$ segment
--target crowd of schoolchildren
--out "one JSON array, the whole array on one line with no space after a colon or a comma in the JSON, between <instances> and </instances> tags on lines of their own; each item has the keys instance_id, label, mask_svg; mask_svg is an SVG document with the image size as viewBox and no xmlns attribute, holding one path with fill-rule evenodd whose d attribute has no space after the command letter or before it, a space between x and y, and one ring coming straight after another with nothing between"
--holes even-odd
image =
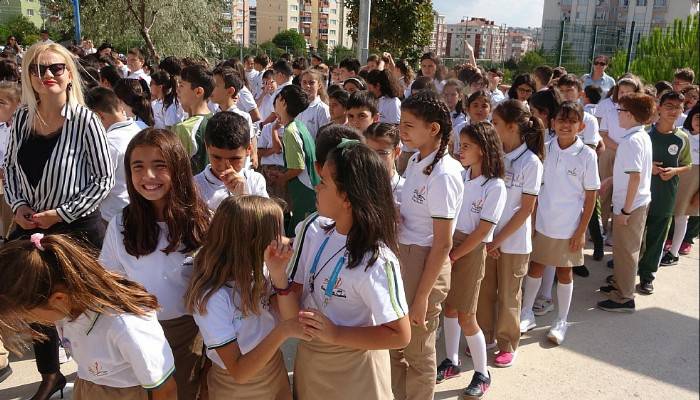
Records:
<instances>
[{"instance_id":1,"label":"crowd of schoolchildren","mask_svg":"<svg viewBox=\"0 0 700 400\"><path fill-rule=\"evenodd\" d=\"M612 246L611 270L597 307L605 311L634 312L635 293L652 294L660 266L676 265L698 232L700 108L693 70L680 67L670 81L648 86L630 73L616 81L606 74L607 57L596 57L592 72L582 78L545 65L515 78L508 88L499 69L484 70L471 63L448 70L432 52L422 55L418 72L389 54L371 55L364 66L354 58L329 68L320 57L271 60L265 55L227 60L212 67L204 60L168 57L151 67L137 48L121 59L107 43L81 58L59 44L39 43L26 50L20 66L1 59L0 107L3 193L0 259L0 339L12 351L32 344L43 381L33 399L47 399L67 386L59 362L66 352L79 366L73 399L432 399L437 384L460 374L459 348L463 336L474 370L464 398L481 398L492 383L486 362L492 352L496 368L515 365L521 335L537 326L536 318L556 309L557 317L546 336L557 345L565 340L575 275L588 276L583 257L588 235L593 243L593 259L602 261L606 244ZM298 339L291 387L280 346L292 337ZM437 333L443 334L446 358L437 364ZM0 370L3 379L12 372L3 349Z\"/></svg>"}]
</instances>

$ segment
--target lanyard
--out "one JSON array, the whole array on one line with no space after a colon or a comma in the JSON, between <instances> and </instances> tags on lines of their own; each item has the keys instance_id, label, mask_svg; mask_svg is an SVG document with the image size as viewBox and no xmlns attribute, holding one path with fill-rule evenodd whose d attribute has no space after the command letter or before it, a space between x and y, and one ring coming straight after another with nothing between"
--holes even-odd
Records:
<instances>
[{"instance_id":1,"label":"lanyard","mask_svg":"<svg viewBox=\"0 0 700 400\"><path fill-rule=\"evenodd\" d=\"M320 247L316 254L310 271L309 284L309 289L312 294L315 290L315 281L318 276L330 261L338 254L345 249L345 245L340 249L327 260L317 273L316 272L320 258L330 238L326 237ZM345 262L345 256L343 255L338 260L329 279L324 292L324 307L326 306L331 298L341 270Z\"/></svg>"}]
</instances>

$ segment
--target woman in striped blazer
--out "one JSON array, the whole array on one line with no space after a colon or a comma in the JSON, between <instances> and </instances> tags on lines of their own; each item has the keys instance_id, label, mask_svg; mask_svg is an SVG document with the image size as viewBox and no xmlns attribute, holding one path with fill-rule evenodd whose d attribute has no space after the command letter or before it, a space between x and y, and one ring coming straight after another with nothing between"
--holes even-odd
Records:
<instances>
[{"instance_id":1,"label":"woman in striped blazer","mask_svg":"<svg viewBox=\"0 0 700 400\"><path fill-rule=\"evenodd\" d=\"M105 131L98 117L85 107L79 73L69 52L59 44L36 44L26 52L22 66L22 105L14 115L7 152L4 162L6 173L4 185L7 201L15 215L14 220L17 226L9 236L10 240L38 232L67 234L83 239L100 249L104 234L104 227L99 216L98 207L114 185L113 169ZM55 328L36 326L36 330L46 336L48 340L34 344L38 370L42 375L42 383L32 400L47 399L66 385L65 377L60 373L58 355L58 336Z\"/></svg>"}]
</instances>

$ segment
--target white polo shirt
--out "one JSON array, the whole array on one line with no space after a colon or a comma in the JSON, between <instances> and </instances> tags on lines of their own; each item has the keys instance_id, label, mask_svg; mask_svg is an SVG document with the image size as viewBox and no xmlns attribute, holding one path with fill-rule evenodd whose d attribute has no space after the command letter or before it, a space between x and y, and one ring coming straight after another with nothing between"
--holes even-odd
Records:
<instances>
[{"instance_id":1,"label":"white polo shirt","mask_svg":"<svg viewBox=\"0 0 700 400\"><path fill-rule=\"evenodd\" d=\"M113 164L113 168L115 180L115 185L100 205L100 213L103 220L110 221L114 215L120 212L125 206L129 204L124 164L124 156L128 145L132 138L138 134L141 130L133 120L129 119L125 121L116 123L110 126L106 132L110 153Z\"/></svg>"},{"instance_id":2,"label":"white polo shirt","mask_svg":"<svg viewBox=\"0 0 700 400\"><path fill-rule=\"evenodd\" d=\"M625 134L625 129L621 128L619 124L619 118L617 109L619 105L612 101L612 98L606 98L600 102L596 108L596 117L601 119L600 123L599 130L608 132L608 137L616 143L620 141Z\"/></svg>"},{"instance_id":3,"label":"white polo shirt","mask_svg":"<svg viewBox=\"0 0 700 400\"><path fill-rule=\"evenodd\" d=\"M591 146L596 147L601 140L602 142L602 138L599 133L599 124L597 118L588 112L583 112L583 120L585 127L583 131L577 135L582 139L584 144Z\"/></svg>"},{"instance_id":4,"label":"white polo shirt","mask_svg":"<svg viewBox=\"0 0 700 400\"><path fill-rule=\"evenodd\" d=\"M401 103L400 99L396 97L392 98L385 96L381 96L377 102L377 107L379 114L379 122L394 124L399 124L401 115Z\"/></svg>"},{"instance_id":5,"label":"white polo shirt","mask_svg":"<svg viewBox=\"0 0 700 400\"><path fill-rule=\"evenodd\" d=\"M166 381L173 373L175 368L173 354L154 312L150 312L143 317L131 314L99 313L87 311L74 320L64 319L55 324L64 348L68 349L78 365L77 377L98 385L119 388L140 386L146 389L156 388Z\"/></svg>"},{"instance_id":6,"label":"white polo shirt","mask_svg":"<svg viewBox=\"0 0 700 400\"><path fill-rule=\"evenodd\" d=\"M135 257L127 253L123 243L123 234L122 213L120 212L112 219L108 225L99 259L106 269L120 274L144 286L148 292L156 296L161 307L157 312L158 320L170 320L187 314L184 303L184 297L189 281L190 272L184 262L189 255L177 251L166 255L162 250L168 247L168 228L166 223L158 222L160 233L156 250L146 256Z\"/></svg>"},{"instance_id":7,"label":"white polo shirt","mask_svg":"<svg viewBox=\"0 0 700 400\"><path fill-rule=\"evenodd\" d=\"M506 171L504 181L507 191L506 205L494 233L498 234L520 208L523 194L537 196L540 190L543 171L543 166L537 155L527 148L527 144L523 144L505 155L504 162ZM532 232L530 215L525 222L509 237L503 241L500 248L501 252L511 254L529 254L532 250L531 236Z\"/></svg>"},{"instance_id":8,"label":"white polo shirt","mask_svg":"<svg viewBox=\"0 0 700 400\"><path fill-rule=\"evenodd\" d=\"M266 94L261 101L260 104L259 110L261 118L264 122L274 111L274 97L270 94Z\"/></svg>"},{"instance_id":9,"label":"white polo shirt","mask_svg":"<svg viewBox=\"0 0 700 400\"><path fill-rule=\"evenodd\" d=\"M321 101L320 96L317 96L302 113L299 114L296 119L304 123L313 139L315 139L320 128L330 122L330 117L329 106Z\"/></svg>"},{"instance_id":10,"label":"white polo shirt","mask_svg":"<svg viewBox=\"0 0 700 400\"><path fill-rule=\"evenodd\" d=\"M690 144L692 164L695 165L700 165L700 134L693 134L686 131L688 135L689 140Z\"/></svg>"},{"instance_id":11,"label":"white polo shirt","mask_svg":"<svg viewBox=\"0 0 700 400\"><path fill-rule=\"evenodd\" d=\"M263 128L257 144L257 148L269 149L273 147L272 138L272 133L275 122L266 124ZM279 153L261 157L260 161L260 165L271 165L284 166L284 156L283 152ZM280 127L277 132L281 142L281 140L284 134L284 128Z\"/></svg>"},{"instance_id":12,"label":"white polo shirt","mask_svg":"<svg viewBox=\"0 0 700 400\"><path fill-rule=\"evenodd\" d=\"M345 249L347 238L334 229L329 232L322 230L307 234L300 258L299 268L293 279L297 283L303 285L302 303L304 308L312 308L320 310L336 325L355 327L377 326L398 320L408 314L408 307L405 297L399 262L395 254L385 246L380 247L379 256L373 264L369 266L370 253L365 255L359 265L348 270L348 257ZM326 292L327 286L341 257L345 257L330 296L326 302ZM328 242L319 256L316 271L312 276L311 270L317 255L326 237ZM312 293L310 281L313 281L314 289Z\"/></svg>"},{"instance_id":13,"label":"white polo shirt","mask_svg":"<svg viewBox=\"0 0 700 400\"><path fill-rule=\"evenodd\" d=\"M126 78L127 79L144 79L149 86L152 78L142 70L144 69L140 69L138 70L133 72L129 72Z\"/></svg>"},{"instance_id":14,"label":"white polo shirt","mask_svg":"<svg viewBox=\"0 0 700 400\"><path fill-rule=\"evenodd\" d=\"M287 274L290 280L294 280L297 273L301 273L300 271L304 268L300 265L302 253L305 247L308 247L311 240L306 238L311 238L319 232L330 226L335 222L332 219L318 215L318 212L313 212L302 221L298 223L295 229L295 236L293 240L293 247L294 253L287 266Z\"/></svg>"},{"instance_id":15,"label":"white polo shirt","mask_svg":"<svg viewBox=\"0 0 700 400\"><path fill-rule=\"evenodd\" d=\"M504 182L501 178L492 178L488 179L482 175L472 179L471 176L471 168L462 172L464 187L464 198L456 225L456 230L466 234L470 234L475 231L481 220L494 224L482 242L487 243L492 241L495 228L501 217L506 202L507 194Z\"/></svg>"},{"instance_id":16,"label":"white polo shirt","mask_svg":"<svg viewBox=\"0 0 700 400\"><path fill-rule=\"evenodd\" d=\"M396 171L394 171L391 180L391 184L393 196L396 204L400 207L401 201L401 195L405 181L405 179Z\"/></svg>"},{"instance_id":17,"label":"white polo shirt","mask_svg":"<svg viewBox=\"0 0 700 400\"><path fill-rule=\"evenodd\" d=\"M223 200L231 196L231 194L222 181L214 175L211 169L211 165L208 165L205 169L194 177L194 181L197 187L199 195L207 204L210 210L215 211ZM244 194L251 195L255 195L265 197L269 197L266 188L266 182L264 177L259 173L253 170L244 168L239 173L244 176L245 182Z\"/></svg>"},{"instance_id":18,"label":"white polo shirt","mask_svg":"<svg viewBox=\"0 0 700 400\"><path fill-rule=\"evenodd\" d=\"M258 107L254 97L252 93L248 88L244 86L240 91L238 95L237 107L244 112L249 113Z\"/></svg>"},{"instance_id":19,"label":"white polo shirt","mask_svg":"<svg viewBox=\"0 0 700 400\"><path fill-rule=\"evenodd\" d=\"M561 149L557 139L553 140L547 144L542 187L538 199L536 230L548 237L556 239L570 239L579 225L584 205L586 191L597 191L600 187L600 182L597 165L597 157L595 151L583 143L581 139L577 137L575 143L565 149Z\"/></svg>"},{"instance_id":20,"label":"white polo shirt","mask_svg":"<svg viewBox=\"0 0 700 400\"><path fill-rule=\"evenodd\" d=\"M457 155L460 154L461 138L461 133L462 129L470 123L470 119L469 116L465 116L464 120L460 123L456 125L453 125L453 130L452 134L453 138L452 140L453 144L453 153Z\"/></svg>"},{"instance_id":21,"label":"white polo shirt","mask_svg":"<svg viewBox=\"0 0 700 400\"><path fill-rule=\"evenodd\" d=\"M631 208L625 210L630 213L639 207L651 203L651 177L653 161L652 150L652 144L648 133L643 126L637 126L625 131L625 135L622 137L617 150L613 170L613 192L612 196L613 210L615 214L621 214L621 210L625 204L629 179L629 173L636 172L640 173L640 183Z\"/></svg>"},{"instance_id":22,"label":"white polo shirt","mask_svg":"<svg viewBox=\"0 0 700 400\"><path fill-rule=\"evenodd\" d=\"M455 111L451 111L450 114L451 117L453 130L459 125L460 125L466 121L467 121L468 117L468 116L463 113L459 113Z\"/></svg>"},{"instance_id":23,"label":"white polo shirt","mask_svg":"<svg viewBox=\"0 0 700 400\"><path fill-rule=\"evenodd\" d=\"M259 305L259 314L251 314L244 317L242 310L238 306L241 302L240 294L233 282L229 283L215 291L208 300L206 304L206 313L200 314L196 307L193 317L201 332L203 341L207 348L207 356L219 367L226 369L225 365L216 350L235 341L242 354L250 353L263 339L267 337L277 324L277 320L270 310L271 287L269 287Z\"/></svg>"},{"instance_id":24,"label":"white polo shirt","mask_svg":"<svg viewBox=\"0 0 700 400\"><path fill-rule=\"evenodd\" d=\"M433 218L453 220L457 218L462 203L464 188L461 173L463 169L462 165L447 153L434 165L431 175L425 175L422 170L433 162L437 149L432 153L420 161L420 152L415 153L410 159L404 174L406 180L401 194L399 242L406 245L432 246L433 240Z\"/></svg>"}]
</instances>

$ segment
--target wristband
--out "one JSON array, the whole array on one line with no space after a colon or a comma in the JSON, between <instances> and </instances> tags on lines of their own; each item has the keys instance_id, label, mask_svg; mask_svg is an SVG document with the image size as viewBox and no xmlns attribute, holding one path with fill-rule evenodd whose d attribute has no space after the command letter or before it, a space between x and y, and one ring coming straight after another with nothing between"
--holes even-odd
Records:
<instances>
[{"instance_id":1,"label":"wristband","mask_svg":"<svg viewBox=\"0 0 700 400\"><path fill-rule=\"evenodd\" d=\"M622 214L628 216L632 214L630 213L629 213L623 208L622 207L621 212Z\"/></svg>"},{"instance_id":2,"label":"wristband","mask_svg":"<svg viewBox=\"0 0 700 400\"><path fill-rule=\"evenodd\" d=\"M292 283L293 282L289 281L287 283L287 287L283 289L280 289L274 286L274 282L272 285L273 291L274 289L275 294L282 296L285 296L289 294L292 290Z\"/></svg>"}]
</instances>

